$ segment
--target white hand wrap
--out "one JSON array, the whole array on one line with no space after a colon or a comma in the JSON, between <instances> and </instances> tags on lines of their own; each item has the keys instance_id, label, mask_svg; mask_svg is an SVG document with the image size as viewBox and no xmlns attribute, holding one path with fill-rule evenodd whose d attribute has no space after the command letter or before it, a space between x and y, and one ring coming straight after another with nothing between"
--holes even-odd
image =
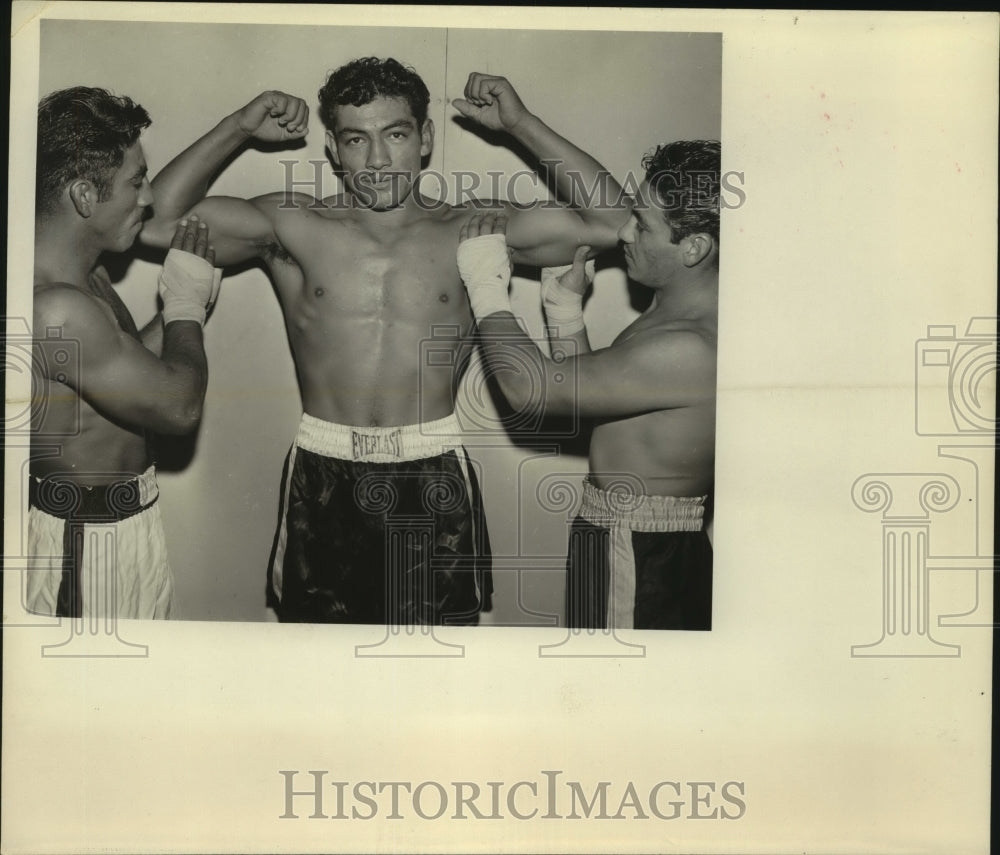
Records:
<instances>
[{"instance_id":1,"label":"white hand wrap","mask_svg":"<svg viewBox=\"0 0 1000 855\"><path fill-rule=\"evenodd\" d=\"M510 261L504 234L491 234L468 239L459 244L457 255L458 268L466 288L474 317L479 320L497 312L511 311L508 289L511 272Z\"/></svg>"},{"instance_id":2,"label":"white hand wrap","mask_svg":"<svg viewBox=\"0 0 1000 855\"><path fill-rule=\"evenodd\" d=\"M541 293L544 311L548 324L555 327L557 336L568 336L585 328L582 306L584 296L565 287L558 281L559 277L570 270L572 264L554 268L543 268L541 272ZM593 260L587 262L586 274L589 281L593 279Z\"/></svg>"},{"instance_id":3,"label":"white hand wrap","mask_svg":"<svg viewBox=\"0 0 1000 855\"><path fill-rule=\"evenodd\" d=\"M169 249L158 283L159 294L163 302L163 321L165 325L175 321L194 321L204 326L207 305L217 296L223 271L212 267L205 259L178 249Z\"/></svg>"}]
</instances>

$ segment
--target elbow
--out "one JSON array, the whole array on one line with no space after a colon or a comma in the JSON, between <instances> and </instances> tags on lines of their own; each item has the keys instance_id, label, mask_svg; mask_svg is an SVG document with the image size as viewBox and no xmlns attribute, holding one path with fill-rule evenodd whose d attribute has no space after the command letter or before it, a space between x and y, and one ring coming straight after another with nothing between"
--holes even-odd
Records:
<instances>
[{"instance_id":1,"label":"elbow","mask_svg":"<svg viewBox=\"0 0 1000 855\"><path fill-rule=\"evenodd\" d=\"M161 410L159 432L171 435L187 435L196 431L202 419L205 393L205 384L199 384L199 388L190 394L176 399L171 402L170 406Z\"/></svg>"},{"instance_id":2,"label":"elbow","mask_svg":"<svg viewBox=\"0 0 1000 855\"><path fill-rule=\"evenodd\" d=\"M171 222L165 219L161 220L155 217L145 222L139 234L139 243L147 247L165 249L169 247L179 219L179 217Z\"/></svg>"},{"instance_id":3,"label":"elbow","mask_svg":"<svg viewBox=\"0 0 1000 855\"><path fill-rule=\"evenodd\" d=\"M202 402L199 401L183 408L180 412L176 421L178 434L187 435L195 432L200 424L202 418L203 410Z\"/></svg>"},{"instance_id":4,"label":"elbow","mask_svg":"<svg viewBox=\"0 0 1000 855\"><path fill-rule=\"evenodd\" d=\"M591 246L591 250L587 258L593 258L598 252L617 247L619 243L619 231L628 219L629 211L613 209L611 211L603 215L601 219L590 224L588 231L586 243Z\"/></svg>"},{"instance_id":5,"label":"elbow","mask_svg":"<svg viewBox=\"0 0 1000 855\"><path fill-rule=\"evenodd\" d=\"M523 373L505 372L498 376L499 384L505 398L510 406L516 413L521 414L532 412L541 406L541 400L535 385Z\"/></svg>"},{"instance_id":6,"label":"elbow","mask_svg":"<svg viewBox=\"0 0 1000 855\"><path fill-rule=\"evenodd\" d=\"M198 402L177 407L169 413L164 415L159 429L160 433L171 435L187 435L195 432L200 424L202 416L202 402Z\"/></svg>"}]
</instances>

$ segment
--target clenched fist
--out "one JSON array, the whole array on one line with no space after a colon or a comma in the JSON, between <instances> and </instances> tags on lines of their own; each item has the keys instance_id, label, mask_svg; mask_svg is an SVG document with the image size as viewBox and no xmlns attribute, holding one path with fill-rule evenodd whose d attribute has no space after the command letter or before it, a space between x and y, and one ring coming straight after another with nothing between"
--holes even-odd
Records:
<instances>
[{"instance_id":1,"label":"clenched fist","mask_svg":"<svg viewBox=\"0 0 1000 855\"><path fill-rule=\"evenodd\" d=\"M248 136L261 141L278 142L302 138L308 133L309 108L302 99L279 91L265 91L236 113L240 129Z\"/></svg>"},{"instance_id":2,"label":"clenched fist","mask_svg":"<svg viewBox=\"0 0 1000 855\"><path fill-rule=\"evenodd\" d=\"M492 130L511 132L524 117L530 115L514 88L506 78L473 72L469 77L464 90L464 98L452 100L452 105L464 116Z\"/></svg>"}]
</instances>

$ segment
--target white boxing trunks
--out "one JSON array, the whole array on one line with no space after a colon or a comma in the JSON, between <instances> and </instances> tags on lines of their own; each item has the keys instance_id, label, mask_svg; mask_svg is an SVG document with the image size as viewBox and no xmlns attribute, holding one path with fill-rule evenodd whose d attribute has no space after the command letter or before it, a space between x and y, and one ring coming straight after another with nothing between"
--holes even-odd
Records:
<instances>
[{"instance_id":1,"label":"white boxing trunks","mask_svg":"<svg viewBox=\"0 0 1000 855\"><path fill-rule=\"evenodd\" d=\"M106 485L87 487L56 476L30 480L28 538L31 563L26 578L26 609L31 613L71 617L114 617L130 619L160 619L169 617L172 594L172 576L167 559L154 467L150 468L140 476Z\"/></svg>"}]
</instances>

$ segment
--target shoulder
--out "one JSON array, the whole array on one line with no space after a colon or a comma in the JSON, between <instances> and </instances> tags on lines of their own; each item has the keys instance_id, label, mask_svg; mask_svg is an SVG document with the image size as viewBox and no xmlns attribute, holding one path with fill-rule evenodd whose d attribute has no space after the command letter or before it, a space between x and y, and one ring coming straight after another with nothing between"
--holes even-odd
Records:
<instances>
[{"instance_id":1,"label":"shoulder","mask_svg":"<svg viewBox=\"0 0 1000 855\"><path fill-rule=\"evenodd\" d=\"M326 202L307 194L279 191L255 197L249 200L250 204L266 215L272 218L277 215L298 212L314 213L319 209L326 207Z\"/></svg>"},{"instance_id":2,"label":"shoulder","mask_svg":"<svg viewBox=\"0 0 1000 855\"><path fill-rule=\"evenodd\" d=\"M101 301L94 296L71 284L60 282L35 284L33 295L33 311L35 324L60 327L70 324L76 325L91 323L97 321L111 321Z\"/></svg>"},{"instance_id":3,"label":"shoulder","mask_svg":"<svg viewBox=\"0 0 1000 855\"><path fill-rule=\"evenodd\" d=\"M63 283L49 283L34 287L33 336L34 345L45 350L67 343L80 354L86 352L98 360L108 347L115 347L124 335L110 306L99 299L71 285Z\"/></svg>"},{"instance_id":4,"label":"shoulder","mask_svg":"<svg viewBox=\"0 0 1000 855\"><path fill-rule=\"evenodd\" d=\"M632 330L627 329L612 346L610 350L621 350L658 362L668 362L673 366L683 365L707 367L715 364L717 349L715 332L705 325L686 322L666 322L638 327L641 317Z\"/></svg>"}]
</instances>

